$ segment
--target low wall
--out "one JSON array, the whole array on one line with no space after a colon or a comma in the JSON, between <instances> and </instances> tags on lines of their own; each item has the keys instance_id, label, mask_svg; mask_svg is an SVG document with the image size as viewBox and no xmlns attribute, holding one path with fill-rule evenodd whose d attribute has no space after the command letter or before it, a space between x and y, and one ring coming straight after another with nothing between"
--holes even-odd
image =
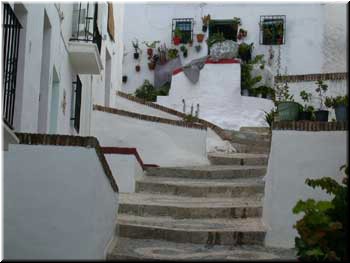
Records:
<instances>
[{"instance_id":1,"label":"low wall","mask_svg":"<svg viewBox=\"0 0 350 263\"><path fill-rule=\"evenodd\" d=\"M305 184L305 178L320 178L326 176L332 177L340 182L344 175L339 170L340 166L347 163L347 131L317 131L273 130L270 155L267 172L265 179L265 195L263 211L263 219L268 229L265 242L266 246L279 247L294 247L294 239L297 235L297 231L292 227L300 217L293 214L292 210L298 200L311 198L320 199L328 199L329 195L318 189L313 189Z\"/></svg>"},{"instance_id":2,"label":"low wall","mask_svg":"<svg viewBox=\"0 0 350 263\"><path fill-rule=\"evenodd\" d=\"M113 188L109 179L106 175L95 149L90 147L45 145L10 145L9 151L4 153L4 258L13 260L18 259L40 259L62 260L66 259L79 260L101 260L105 259L107 247L114 236L116 219L116 212L118 208L118 193Z\"/></svg>"},{"instance_id":3,"label":"low wall","mask_svg":"<svg viewBox=\"0 0 350 263\"><path fill-rule=\"evenodd\" d=\"M154 164L162 166L176 166L202 164L208 164L209 162L206 156L206 129L195 126L193 128L176 125L157 122L123 116L116 114L97 110L93 110L92 134L97 137L102 145L113 147L136 147L142 159L145 163Z\"/></svg>"}]
</instances>

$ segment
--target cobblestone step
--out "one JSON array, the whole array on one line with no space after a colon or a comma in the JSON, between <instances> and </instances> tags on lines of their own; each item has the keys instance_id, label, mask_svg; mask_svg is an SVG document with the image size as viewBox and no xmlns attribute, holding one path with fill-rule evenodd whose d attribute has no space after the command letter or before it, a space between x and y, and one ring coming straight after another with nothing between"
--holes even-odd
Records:
<instances>
[{"instance_id":1,"label":"cobblestone step","mask_svg":"<svg viewBox=\"0 0 350 263\"><path fill-rule=\"evenodd\" d=\"M153 167L147 168L146 174L147 176L164 177L181 178L204 179L226 179L241 178L263 176L266 174L266 166L242 166L238 164L232 165L212 165L204 166L182 167L160 167L162 168Z\"/></svg>"},{"instance_id":2,"label":"cobblestone step","mask_svg":"<svg viewBox=\"0 0 350 263\"><path fill-rule=\"evenodd\" d=\"M257 245L242 245L237 247L220 245L208 246L200 244L180 243L176 243L162 240L146 239L139 239L119 238L118 242L107 258L107 260L148 260L157 261L163 260L186 261L206 261L210 262L215 261L233 261L237 260L242 261L247 260L256 261L261 260L296 261L296 254L294 249L268 248Z\"/></svg>"},{"instance_id":3,"label":"cobblestone step","mask_svg":"<svg viewBox=\"0 0 350 263\"><path fill-rule=\"evenodd\" d=\"M208 158L213 165L240 165L243 167L247 167L247 165L267 165L268 161L268 155L266 154L260 154L240 153L208 153ZM266 169L265 172L266 174Z\"/></svg>"},{"instance_id":4,"label":"cobblestone step","mask_svg":"<svg viewBox=\"0 0 350 263\"><path fill-rule=\"evenodd\" d=\"M264 183L261 178L249 178L228 180L208 179L201 179L167 178L165 177L161 178L149 176L143 176L136 179L135 192L141 192L157 194L163 194L196 197L243 197L262 196L264 189Z\"/></svg>"},{"instance_id":5,"label":"cobblestone step","mask_svg":"<svg viewBox=\"0 0 350 263\"><path fill-rule=\"evenodd\" d=\"M174 219L167 217L144 217L120 214L118 216L118 232L120 237L140 239L150 239L165 240L180 243L186 243L214 245L230 245L253 244L263 244L265 236L265 228L262 223L260 218L232 219Z\"/></svg>"},{"instance_id":6,"label":"cobblestone step","mask_svg":"<svg viewBox=\"0 0 350 263\"><path fill-rule=\"evenodd\" d=\"M262 213L262 201L258 198L199 198L163 195L146 194L138 193L119 193L119 207L118 212L122 214L127 214L139 216L168 216L175 219L226 218L236 218L261 217Z\"/></svg>"}]
</instances>

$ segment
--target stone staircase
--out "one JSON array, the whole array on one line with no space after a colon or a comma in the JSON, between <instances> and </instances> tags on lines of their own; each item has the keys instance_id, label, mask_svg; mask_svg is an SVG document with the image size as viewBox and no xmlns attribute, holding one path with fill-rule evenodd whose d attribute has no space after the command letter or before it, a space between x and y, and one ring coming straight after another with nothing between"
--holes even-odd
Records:
<instances>
[{"instance_id":1,"label":"stone staircase","mask_svg":"<svg viewBox=\"0 0 350 263\"><path fill-rule=\"evenodd\" d=\"M262 212L262 199L264 191L264 182L262 178L266 172L270 137L268 131L261 129L247 128L240 132L226 131L230 137L230 141L246 147L243 152L235 153L212 153L207 156L212 164L207 166L148 168L145 175L136 180L135 193L127 194L120 194L118 217L118 241L114 248L108 256L108 260L249 260L294 259L293 251L288 250L267 248L263 246L266 230L261 220Z\"/></svg>"}]
</instances>

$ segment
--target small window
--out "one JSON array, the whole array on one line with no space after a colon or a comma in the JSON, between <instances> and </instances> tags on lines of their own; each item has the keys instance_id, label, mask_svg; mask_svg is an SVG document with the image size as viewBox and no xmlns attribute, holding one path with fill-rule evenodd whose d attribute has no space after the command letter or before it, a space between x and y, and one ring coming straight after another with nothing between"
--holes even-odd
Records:
<instances>
[{"instance_id":1,"label":"small window","mask_svg":"<svg viewBox=\"0 0 350 263\"><path fill-rule=\"evenodd\" d=\"M181 43L185 44L189 42L191 40L193 40L193 18L183 18L179 19L173 19L172 24L172 38L174 37L175 29L178 28L181 32Z\"/></svg>"},{"instance_id":2,"label":"small window","mask_svg":"<svg viewBox=\"0 0 350 263\"><path fill-rule=\"evenodd\" d=\"M81 104L81 100L82 84L80 79L78 75L77 74L76 81L73 82L73 94L75 94L72 102L74 103L74 107L72 107L72 116L71 120L75 121L73 123L73 125L79 135L80 125L80 120Z\"/></svg>"},{"instance_id":3,"label":"small window","mask_svg":"<svg viewBox=\"0 0 350 263\"><path fill-rule=\"evenodd\" d=\"M260 44L265 45L281 45L285 43L285 26L286 16L282 15L284 16L261 16L260 19Z\"/></svg>"},{"instance_id":4,"label":"small window","mask_svg":"<svg viewBox=\"0 0 350 263\"><path fill-rule=\"evenodd\" d=\"M237 41L237 34L238 26L234 25L234 21L232 20L211 20L209 26L209 37L216 33L222 33L226 40L230 40Z\"/></svg>"}]
</instances>

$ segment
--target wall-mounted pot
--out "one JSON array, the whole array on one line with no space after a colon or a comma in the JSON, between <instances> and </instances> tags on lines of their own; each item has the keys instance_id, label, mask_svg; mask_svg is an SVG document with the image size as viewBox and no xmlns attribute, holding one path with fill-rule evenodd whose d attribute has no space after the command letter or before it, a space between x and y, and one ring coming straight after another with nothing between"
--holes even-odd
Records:
<instances>
[{"instance_id":1,"label":"wall-mounted pot","mask_svg":"<svg viewBox=\"0 0 350 263\"><path fill-rule=\"evenodd\" d=\"M123 77L122 75L122 82L125 83L126 83L128 78L125 74Z\"/></svg>"},{"instance_id":2,"label":"wall-mounted pot","mask_svg":"<svg viewBox=\"0 0 350 263\"><path fill-rule=\"evenodd\" d=\"M135 68L136 72L139 72L141 68L140 65L136 65Z\"/></svg>"}]
</instances>

